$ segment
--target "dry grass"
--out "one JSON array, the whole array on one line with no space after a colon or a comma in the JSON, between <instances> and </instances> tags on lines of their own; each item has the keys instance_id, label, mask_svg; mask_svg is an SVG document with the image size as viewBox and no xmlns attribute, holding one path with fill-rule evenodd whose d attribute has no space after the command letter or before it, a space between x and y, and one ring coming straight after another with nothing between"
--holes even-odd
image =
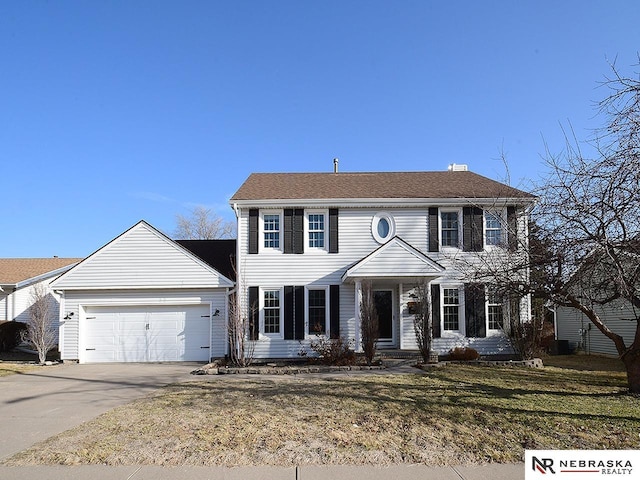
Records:
<instances>
[{"instance_id":1,"label":"dry grass","mask_svg":"<svg viewBox=\"0 0 640 480\"><path fill-rule=\"evenodd\" d=\"M31 364L20 363L0 362L0 377L16 374L20 374L40 368L39 366Z\"/></svg>"},{"instance_id":2,"label":"dry grass","mask_svg":"<svg viewBox=\"0 0 640 480\"><path fill-rule=\"evenodd\" d=\"M640 449L640 407L638 399L625 393L625 373L578 370L554 367L537 370L520 368L453 365L422 375L386 375L290 377L218 377L171 386L158 393L112 411L11 458L8 465L39 463L51 464L266 465L418 463L432 465L522 461L524 448Z\"/></svg>"}]
</instances>

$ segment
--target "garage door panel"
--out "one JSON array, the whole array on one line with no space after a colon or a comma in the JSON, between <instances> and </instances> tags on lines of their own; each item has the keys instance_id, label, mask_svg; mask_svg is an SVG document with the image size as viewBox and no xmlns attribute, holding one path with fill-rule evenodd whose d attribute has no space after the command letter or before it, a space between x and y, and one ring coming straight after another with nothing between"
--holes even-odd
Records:
<instances>
[{"instance_id":1,"label":"garage door panel","mask_svg":"<svg viewBox=\"0 0 640 480\"><path fill-rule=\"evenodd\" d=\"M86 309L86 321L83 326L84 350L83 362L151 362L174 361L207 361L209 357L210 325L209 308L206 304L196 306L92 307Z\"/></svg>"}]
</instances>

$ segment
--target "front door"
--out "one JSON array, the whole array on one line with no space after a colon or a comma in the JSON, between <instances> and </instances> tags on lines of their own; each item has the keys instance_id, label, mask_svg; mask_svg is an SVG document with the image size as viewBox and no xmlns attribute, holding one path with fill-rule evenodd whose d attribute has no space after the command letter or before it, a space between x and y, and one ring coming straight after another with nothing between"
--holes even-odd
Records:
<instances>
[{"instance_id":1,"label":"front door","mask_svg":"<svg viewBox=\"0 0 640 480\"><path fill-rule=\"evenodd\" d=\"M387 289L383 290L374 290L374 299L378 317L379 329L379 337L378 342L379 346L384 347L384 346L391 347L393 346L393 290Z\"/></svg>"}]
</instances>

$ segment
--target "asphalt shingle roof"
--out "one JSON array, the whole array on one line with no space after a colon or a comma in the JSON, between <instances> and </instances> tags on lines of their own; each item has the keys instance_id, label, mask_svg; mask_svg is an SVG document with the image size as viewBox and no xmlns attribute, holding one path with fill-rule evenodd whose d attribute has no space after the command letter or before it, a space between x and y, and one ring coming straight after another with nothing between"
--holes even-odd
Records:
<instances>
[{"instance_id":1,"label":"asphalt shingle roof","mask_svg":"<svg viewBox=\"0 0 640 480\"><path fill-rule=\"evenodd\" d=\"M469 171L434 171L428 172L319 173L252 173L232 197L230 201L255 200L337 199L390 199L397 198L406 199L465 198L520 198L524 200L534 200L533 195Z\"/></svg>"},{"instance_id":2,"label":"asphalt shingle roof","mask_svg":"<svg viewBox=\"0 0 640 480\"><path fill-rule=\"evenodd\" d=\"M0 284L7 285L13 285L21 282L76 263L82 260L82 258L0 258Z\"/></svg>"},{"instance_id":3,"label":"asphalt shingle roof","mask_svg":"<svg viewBox=\"0 0 640 480\"><path fill-rule=\"evenodd\" d=\"M212 240L176 240L177 243L181 245L229 279L235 281L235 273L234 266L236 251L236 239L214 239Z\"/></svg>"}]
</instances>

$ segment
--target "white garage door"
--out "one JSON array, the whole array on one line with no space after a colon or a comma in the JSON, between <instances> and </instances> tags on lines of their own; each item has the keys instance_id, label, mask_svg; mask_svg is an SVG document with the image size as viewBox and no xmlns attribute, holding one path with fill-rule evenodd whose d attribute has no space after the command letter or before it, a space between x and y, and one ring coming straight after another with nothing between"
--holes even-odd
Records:
<instances>
[{"instance_id":1,"label":"white garage door","mask_svg":"<svg viewBox=\"0 0 640 480\"><path fill-rule=\"evenodd\" d=\"M86 316L83 326L83 341L81 356L81 361L90 363L99 362L157 362L180 361L208 361L210 357L210 321L208 305L185 306L164 306L118 307L90 307L86 309Z\"/></svg>"}]
</instances>

